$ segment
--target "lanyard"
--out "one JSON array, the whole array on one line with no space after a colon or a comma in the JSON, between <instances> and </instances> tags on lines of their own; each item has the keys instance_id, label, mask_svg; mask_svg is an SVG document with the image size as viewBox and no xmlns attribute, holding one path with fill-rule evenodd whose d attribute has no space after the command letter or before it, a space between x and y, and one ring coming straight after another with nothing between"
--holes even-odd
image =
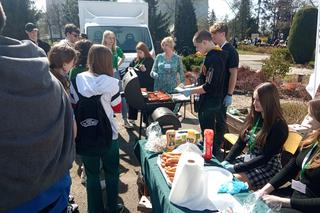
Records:
<instances>
[{"instance_id":1,"label":"lanyard","mask_svg":"<svg viewBox=\"0 0 320 213\"><path fill-rule=\"evenodd\" d=\"M251 154L253 154L253 151L255 147L256 140L254 138L253 140L253 135L254 135L258 126L260 119L260 117L259 117L254 126L250 132L249 143L249 149Z\"/></svg>"},{"instance_id":2,"label":"lanyard","mask_svg":"<svg viewBox=\"0 0 320 213\"><path fill-rule=\"evenodd\" d=\"M310 157L313 150L318 144L318 140L313 146L309 152L307 154L304 159L302 163L302 169L300 175L300 179L301 179L303 175L304 177L304 173L307 167L309 167L310 163L310 162L311 161L307 162L309 158Z\"/></svg>"},{"instance_id":3,"label":"lanyard","mask_svg":"<svg viewBox=\"0 0 320 213\"><path fill-rule=\"evenodd\" d=\"M145 58L143 58L140 62L139 60L139 63L138 63L133 67L136 68L144 62Z\"/></svg>"}]
</instances>

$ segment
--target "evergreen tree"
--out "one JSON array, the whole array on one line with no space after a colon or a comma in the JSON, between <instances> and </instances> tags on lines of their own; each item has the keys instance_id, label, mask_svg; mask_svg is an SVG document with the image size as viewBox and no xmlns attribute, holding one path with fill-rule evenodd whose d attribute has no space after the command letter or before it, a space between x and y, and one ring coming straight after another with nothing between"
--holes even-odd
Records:
<instances>
[{"instance_id":1,"label":"evergreen tree","mask_svg":"<svg viewBox=\"0 0 320 213\"><path fill-rule=\"evenodd\" d=\"M249 36L250 21L252 17L251 18L251 13L250 9L251 5L251 1L249 0L241 0L238 14L239 20L238 19L239 23L238 21L239 26L239 30L240 38L243 39L248 36Z\"/></svg>"},{"instance_id":2,"label":"evergreen tree","mask_svg":"<svg viewBox=\"0 0 320 213\"><path fill-rule=\"evenodd\" d=\"M5 11L6 11L7 21L5 29L4 27L3 35L7 36L21 40L27 38L27 36L25 32L25 24L29 22L31 22L36 23L39 19L41 15L41 12L35 9L34 2L30 0L2 0L2 4Z\"/></svg>"},{"instance_id":3,"label":"evergreen tree","mask_svg":"<svg viewBox=\"0 0 320 213\"><path fill-rule=\"evenodd\" d=\"M315 47L316 43L317 19L317 15L318 11L317 8L311 7L305 7L300 10L295 14L292 26L290 32L288 43L288 48L295 62L299 64L304 64L310 61L314 56Z\"/></svg>"},{"instance_id":4,"label":"evergreen tree","mask_svg":"<svg viewBox=\"0 0 320 213\"><path fill-rule=\"evenodd\" d=\"M295 7L294 5L298 5L298 3L291 0L262 0L263 6L263 8L261 14L265 20L269 20L269 24L273 35L273 38L278 38L281 33L285 36L283 37L286 38L289 32Z\"/></svg>"},{"instance_id":5,"label":"evergreen tree","mask_svg":"<svg viewBox=\"0 0 320 213\"><path fill-rule=\"evenodd\" d=\"M214 11L213 9L210 13L209 11L208 18L208 22L209 26L212 26L216 21L216 16Z\"/></svg>"},{"instance_id":6,"label":"evergreen tree","mask_svg":"<svg viewBox=\"0 0 320 213\"><path fill-rule=\"evenodd\" d=\"M183 2L177 0L177 4L176 11L177 11L175 19L175 28L174 32L176 40L176 49L179 53L183 55L187 55L191 54L195 52L195 50L192 39L194 35L197 31L197 24L196 17L193 5L191 1L192 0L184 0Z\"/></svg>"},{"instance_id":7,"label":"evergreen tree","mask_svg":"<svg viewBox=\"0 0 320 213\"><path fill-rule=\"evenodd\" d=\"M79 19L78 12L79 14L78 7L78 0L66 0L65 3L62 4L63 21L66 23L72 23L76 25L77 26L79 26Z\"/></svg>"},{"instance_id":8,"label":"evergreen tree","mask_svg":"<svg viewBox=\"0 0 320 213\"><path fill-rule=\"evenodd\" d=\"M145 0L148 4L148 16L149 28L154 44L156 52L157 53L161 51L161 47L160 43L163 38L169 35L169 18L167 14L168 13L162 13L158 8L158 0Z\"/></svg>"}]
</instances>

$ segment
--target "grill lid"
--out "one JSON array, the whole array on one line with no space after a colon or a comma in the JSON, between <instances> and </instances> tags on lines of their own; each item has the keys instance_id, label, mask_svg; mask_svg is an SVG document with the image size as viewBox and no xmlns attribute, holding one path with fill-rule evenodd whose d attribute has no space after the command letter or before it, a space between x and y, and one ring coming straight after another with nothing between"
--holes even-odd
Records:
<instances>
[{"instance_id":1,"label":"grill lid","mask_svg":"<svg viewBox=\"0 0 320 213\"><path fill-rule=\"evenodd\" d=\"M124 92L127 103L134 108L140 110L144 110L146 108L144 98L141 92L139 80L137 75L133 68L130 68L129 66L128 70L124 76L122 81L123 85Z\"/></svg>"}]
</instances>

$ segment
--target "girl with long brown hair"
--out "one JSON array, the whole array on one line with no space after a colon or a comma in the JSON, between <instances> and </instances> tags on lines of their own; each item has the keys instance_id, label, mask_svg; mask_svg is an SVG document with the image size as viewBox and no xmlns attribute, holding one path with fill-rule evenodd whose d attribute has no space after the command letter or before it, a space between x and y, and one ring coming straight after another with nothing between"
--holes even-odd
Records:
<instances>
[{"instance_id":1,"label":"girl with long brown hair","mask_svg":"<svg viewBox=\"0 0 320 213\"><path fill-rule=\"evenodd\" d=\"M222 163L225 168L234 173L236 178L248 183L250 188L253 189L259 188L267 183L281 168L280 154L283 146L288 136L288 127L281 111L278 90L271 82L266 82L257 86L253 93L250 113L247 118L238 140L230 151L228 155ZM244 155L240 155L246 146L248 148L248 152Z\"/></svg>"},{"instance_id":2,"label":"girl with long brown hair","mask_svg":"<svg viewBox=\"0 0 320 213\"><path fill-rule=\"evenodd\" d=\"M153 59L146 44L142 42L139 42L136 47L137 55L130 64L129 67L131 67L135 70L139 80L141 88L146 88L148 92L149 91L153 91L154 84L154 80L150 75L154 60ZM129 105L129 122L133 123L137 118L137 110ZM146 121L146 118L144 118L144 121Z\"/></svg>"},{"instance_id":3,"label":"girl with long brown hair","mask_svg":"<svg viewBox=\"0 0 320 213\"><path fill-rule=\"evenodd\" d=\"M311 100L308 103L308 113L305 117L301 124L302 126L306 127L312 131L320 128L320 99L318 96L318 98Z\"/></svg>"},{"instance_id":4,"label":"girl with long brown hair","mask_svg":"<svg viewBox=\"0 0 320 213\"><path fill-rule=\"evenodd\" d=\"M118 212L123 209L123 205L117 204L119 177L119 152L118 133L116 121L113 114L121 112L121 100L118 83L117 79L113 77L112 54L110 49L102 45L93 45L90 49L88 55L88 63L89 70L78 74L76 78L76 85L79 93L80 101L82 96L88 98L100 96L100 101L110 123L112 131L112 136L106 135L109 131L104 131L104 133L100 138L112 138L112 141L108 141L108 145L102 145L97 141L89 141L80 146L76 138L76 152L80 155L84 165L87 178L87 188L88 212L104 212L103 198L100 183L100 161L102 162L102 166L105 174L105 179L107 195L107 212ZM87 125L92 126L96 122L92 119L87 119L83 121L77 121L78 126L81 125ZM79 128L79 133L81 133L81 128Z\"/></svg>"},{"instance_id":5,"label":"girl with long brown hair","mask_svg":"<svg viewBox=\"0 0 320 213\"><path fill-rule=\"evenodd\" d=\"M290 212L294 213L305 212L316 212L320 205L320 128L309 135L302 143L300 153L294 158L274 177L262 189L257 192L257 195L263 199L268 204L278 204L282 205L281 212ZM287 197L281 197L273 195L268 195L272 192L277 189L285 183L291 180L291 190L287 193Z\"/></svg>"}]
</instances>

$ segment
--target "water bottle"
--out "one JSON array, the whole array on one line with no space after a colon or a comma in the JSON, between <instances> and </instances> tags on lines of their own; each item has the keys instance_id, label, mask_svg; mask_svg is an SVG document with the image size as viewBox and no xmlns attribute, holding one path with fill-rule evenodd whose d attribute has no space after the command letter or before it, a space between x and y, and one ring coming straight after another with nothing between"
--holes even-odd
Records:
<instances>
[{"instance_id":1,"label":"water bottle","mask_svg":"<svg viewBox=\"0 0 320 213\"><path fill-rule=\"evenodd\" d=\"M211 129L205 129L204 132L204 142L203 157L206 161L210 161L212 158L212 151L213 143L214 131Z\"/></svg>"}]
</instances>

